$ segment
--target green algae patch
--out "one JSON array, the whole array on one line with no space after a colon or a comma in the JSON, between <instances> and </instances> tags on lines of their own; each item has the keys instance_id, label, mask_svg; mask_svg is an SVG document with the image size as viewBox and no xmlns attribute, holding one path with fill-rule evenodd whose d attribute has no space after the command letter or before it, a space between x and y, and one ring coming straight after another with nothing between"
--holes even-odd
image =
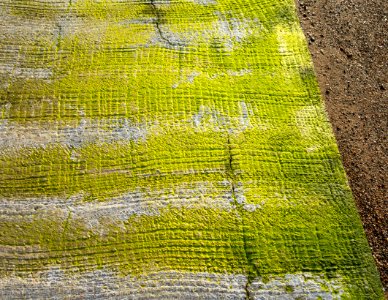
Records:
<instances>
[{"instance_id":1,"label":"green algae patch","mask_svg":"<svg viewBox=\"0 0 388 300\"><path fill-rule=\"evenodd\" d=\"M15 228L15 223L3 223L1 240L2 244L14 247L23 246L35 246L39 245L40 249L36 256L31 258L31 264L26 268L42 268L47 265L54 264L59 264L70 271L75 268L85 271L90 266L108 267L118 268L124 274L128 273L136 275L156 270L177 270L197 272L213 272L244 273L246 265L244 261L243 248L243 240L241 234L241 220L235 212L221 211L209 209L195 210L183 210L171 209L156 217L142 216L133 216L119 226L111 224L107 221L106 225L109 230L104 236L98 235L79 221L67 218L60 221L54 216L48 216L49 219L38 219L27 222L20 219ZM21 272L26 271L23 263L19 264L15 256L15 260L11 258L8 262ZM3 270L7 269L7 265L3 264Z\"/></svg>"},{"instance_id":2,"label":"green algae patch","mask_svg":"<svg viewBox=\"0 0 388 300\"><path fill-rule=\"evenodd\" d=\"M57 266L71 274L92 272L97 269L117 271L122 276L145 276L162 271L237 275L247 281L244 289L249 299L249 287L257 284L268 289L273 278L286 278L290 273L323 276L329 281L340 276L346 291L335 288L339 297L349 295L363 299L380 299L382 294L379 280L352 198L332 131L324 109L305 39L299 25L293 0L244 1L220 0L137 1L107 0L50 1L46 0L8 0L1 3L0 42L0 207L3 215L0 219L1 274L31 277ZM298 291L291 278L285 280L284 293L290 295Z\"/></svg>"},{"instance_id":3,"label":"green algae patch","mask_svg":"<svg viewBox=\"0 0 388 300\"><path fill-rule=\"evenodd\" d=\"M371 261L365 260L365 252L368 248L360 227L353 227L352 218L340 214L334 208L309 206L300 206L289 207L267 206L254 212L230 210L226 211L208 208L204 209L185 209L167 208L157 216L134 215L125 221L115 224L104 218L107 231L102 235L97 233L80 220L74 219L70 214L66 217L51 215L26 221L22 219L2 223L0 243L16 250L19 246L37 247L28 254L29 264L25 264L18 255L3 260L2 273L13 270L21 274L30 271L37 271L54 266L58 266L70 273L91 271L95 268L104 268L109 267L125 275L138 275L165 270L173 270L185 272L200 272L242 274L252 278L298 273L302 272L324 274L329 278L340 274L346 283L350 293L364 291L368 296L378 292L378 286L368 283L361 288L364 277L371 271L368 266ZM361 267L357 272L352 267L356 265Z\"/></svg>"},{"instance_id":4,"label":"green algae patch","mask_svg":"<svg viewBox=\"0 0 388 300\"><path fill-rule=\"evenodd\" d=\"M2 187L1 196L11 198L20 197L59 196L70 196L81 193L88 195L97 200L102 200L111 198L138 188L156 189L173 187L185 182L222 182L227 157L224 138L209 132L197 133L184 130L179 135L177 130L171 133L156 134L146 142L135 143L87 144L80 148L57 145L53 145L43 148L23 148L15 152L5 152L1 157L3 168L1 181ZM163 164L158 163L160 159L164 160Z\"/></svg>"}]
</instances>

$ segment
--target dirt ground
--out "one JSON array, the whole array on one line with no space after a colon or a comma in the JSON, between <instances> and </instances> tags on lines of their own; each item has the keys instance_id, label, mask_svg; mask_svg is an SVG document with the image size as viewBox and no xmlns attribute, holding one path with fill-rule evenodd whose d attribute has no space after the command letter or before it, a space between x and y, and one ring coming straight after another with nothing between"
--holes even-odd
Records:
<instances>
[{"instance_id":1,"label":"dirt ground","mask_svg":"<svg viewBox=\"0 0 388 300\"><path fill-rule=\"evenodd\" d=\"M329 116L332 123L347 174L362 220L387 296L388 296L388 151L387 139L388 135L388 0L296 0L303 29L308 40L319 82Z\"/></svg>"}]
</instances>

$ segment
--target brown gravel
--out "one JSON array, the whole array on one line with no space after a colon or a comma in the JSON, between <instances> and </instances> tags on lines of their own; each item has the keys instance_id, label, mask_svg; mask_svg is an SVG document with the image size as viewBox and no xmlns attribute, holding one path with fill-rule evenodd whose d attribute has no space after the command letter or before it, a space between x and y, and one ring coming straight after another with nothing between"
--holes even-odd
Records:
<instances>
[{"instance_id":1,"label":"brown gravel","mask_svg":"<svg viewBox=\"0 0 388 300\"><path fill-rule=\"evenodd\" d=\"M343 161L370 246L382 279L383 285L388 296L388 162L388 145L387 141L388 131L388 0L297 0L301 23L309 44L322 93L325 99L326 108L333 126Z\"/></svg>"}]
</instances>

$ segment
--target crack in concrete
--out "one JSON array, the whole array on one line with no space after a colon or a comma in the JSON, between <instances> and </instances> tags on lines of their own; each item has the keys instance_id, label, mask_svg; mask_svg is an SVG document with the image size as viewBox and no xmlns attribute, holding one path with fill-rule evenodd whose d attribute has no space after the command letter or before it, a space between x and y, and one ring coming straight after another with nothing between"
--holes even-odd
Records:
<instances>
[{"instance_id":1,"label":"crack in concrete","mask_svg":"<svg viewBox=\"0 0 388 300\"><path fill-rule=\"evenodd\" d=\"M168 38L166 37L161 27L162 17L160 11L160 10L156 5L156 1L154 0L150 0L150 2L149 2L152 8L152 10L155 15L155 20L154 24L158 33L158 34L162 40L168 44L170 46L175 48L176 47L181 47L186 46L182 43L177 42L173 42Z\"/></svg>"},{"instance_id":2,"label":"crack in concrete","mask_svg":"<svg viewBox=\"0 0 388 300\"><path fill-rule=\"evenodd\" d=\"M249 276L248 275L248 279L245 286L244 285L245 295L246 293L245 298L247 300L254 300L253 296L250 294L250 290L249 290L251 282L251 280Z\"/></svg>"},{"instance_id":3,"label":"crack in concrete","mask_svg":"<svg viewBox=\"0 0 388 300\"><path fill-rule=\"evenodd\" d=\"M226 170L226 176L228 180L231 184L231 191L233 202L236 207L238 213L242 219L241 223L242 225L243 245L245 257L248 267L247 281L244 288L246 296L246 300L252 300L253 298L250 292L249 288L252 281L255 275L259 273L256 266L253 264L249 254L248 255L248 250L246 234L243 218L244 212L245 214L243 204L237 201L236 190L236 183L235 185L236 180L234 172L233 163L232 144L230 140L230 136L228 132L227 139L227 148L228 162ZM251 267L256 271L252 272Z\"/></svg>"},{"instance_id":4,"label":"crack in concrete","mask_svg":"<svg viewBox=\"0 0 388 300\"><path fill-rule=\"evenodd\" d=\"M56 48L59 49L60 49L63 37L63 28L61 24L59 23L57 23L56 26L57 26L58 34L56 42Z\"/></svg>"},{"instance_id":5,"label":"crack in concrete","mask_svg":"<svg viewBox=\"0 0 388 300\"><path fill-rule=\"evenodd\" d=\"M172 41L167 37L166 36L161 26L162 21L163 17L162 17L160 9L157 6L156 0L150 0L149 4L151 5L152 11L155 16L155 21L153 22L156 28L156 30L161 40L165 42L169 47L174 48L178 48L178 52L179 58L178 62L179 66L179 75L182 80L183 75L182 68L183 49L186 45L177 41Z\"/></svg>"}]
</instances>

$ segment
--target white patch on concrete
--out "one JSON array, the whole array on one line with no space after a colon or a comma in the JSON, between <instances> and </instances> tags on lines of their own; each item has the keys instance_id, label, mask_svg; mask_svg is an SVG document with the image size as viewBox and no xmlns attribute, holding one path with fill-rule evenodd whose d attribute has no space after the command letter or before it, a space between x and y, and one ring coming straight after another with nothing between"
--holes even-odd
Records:
<instances>
[{"instance_id":1,"label":"white patch on concrete","mask_svg":"<svg viewBox=\"0 0 388 300\"><path fill-rule=\"evenodd\" d=\"M149 126L146 124L134 124L129 120L124 118L114 119L100 119L102 120L84 118L77 124L71 125L63 123L59 121L42 124L38 122L33 122L26 124L21 124L10 121L6 119L0 120L0 149L12 149L24 147L43 147L52 144L60 144L73 147L79 147L88 143L109 143L119 141L127 142L130 141L141 141L145 140L148 134Z\"/></svg>"},{"instance_id":2,"label":"white patch on concrete","mask_svg":"<svg viewBox=\"0 0 388 300\"><path fill-rule=\"evenodd\" d=\"M235 184L234 191L234 196L233 198L232 191L232 184L230 181L226 180L226 181L230 188L230 192L228 193L228 197L233 208L236 209L237 205L243 209L249 212L253 212L262 207L263 206L259 204L255 204L247 203L247 199L244 193L244 187L242 182L237 182L237 184Z\"/></svg>"},{"instance_id":3,"label":"white patch on concrete","mask_svg":"<svg viewBox=\"0 0 388 300\"><path fill-rule=\"evenodd\" d=\"M209 208L229 211L233 209L232 203L232 199L229 186L224 186L220 183L216 184L205 182L183 184L175 188L155 190L138 189L104 201L84 201L86 195L82 193L68 198L55 197L47 198L5 199L0 199L0 221L12 221L19 217L25 220L31 220L35 218L54 218L58 221L64 221L69 217L73 220L80 222L93 231L100 234L105 234L109 224L120 226L124 222L134 215L140 215L157 216L164 208L192 209Z\"/></svg>"},{"instance_id":4,"label":"white patch on concrete","mask_svg":"<svg viewBox=\"0 0 388 300\"><path fill-rule=\"evenodd\" d=\"M72 36L72 35L82 33L80 32L87 33L92 33L98 35L105 31L106 27L107 27L107 23L98 21L94 21L93 26L89 26L91 25L83 19L79 17L67 14L59 16L56 20L56 29L54 32L54 39L56 40L61 39Z\"/></svg>"},{"instance_id":5,"label":"white patch on concrete","mask_svg":"<svg viewBox=\"0 0 388 300\"><path fill-rule=\"evenodd\" d=\"M227 74L230 76L236 76L240 77L245 75L252 74L252 70L248 69L242 69L238 70L227 70Z\"/></svg>"},{"instance_id":6,"label":"white patch on concrete","mask_svg":"<svg viewBox=\"0 0 388 300\"><path fill-rule=\"evenodd\" d=\"M182 79L173 85L172 88L176 89L179 85L187 83L192 84L194 83L195 78L201 75L201 72L195 71L193 71L186 77Z\"/></svg>"},{"instance_id":7,"label":"white patch on concrete","mask_svg":"<svg viewBox=\"0 0 388 300\"><path fill-rule=\"evenodd\" d=\"M228 18L220 11L214 12L218 20L212 22L212 26L200 30L196 28L189 28L182 32L175 32L173 28L165 24L159 24L157 28L155 24L155 32L149 41L146 46L162 45L163 47L177 50L178 48L181 52L185 52L184 48L189 45L194 47L199 46L203 47L204 44L214 43L215 41L219 42L222 49L221 51L232 51L236 45L242 42L250 36L262 34L261 33L265 30L264 27L257 18L252 19L241 17ZM209 5L212 0L191 0L199 3L196 4Z\"/></svg>"},{"instance_id":8,"label":"white patch on concrete","mask_svg":"<svg viewBox=\"0 0 388 300\"><path fill-rule=\"evenodd\" d=\"M192 120L195 128L202 127L208 127L213 129L214 130L225 130L229 128L228 124L230 123L229 118L221 114L218 110L214 109L204 106L200 106L198 113L194 114Z\"/></svg>"},{"instance_id":9,"label":"white patch on concrete","mask_svg":"<svg viewBox=\"0 0 388 300\"><path fill-rule=\"evenodd\" d=\"M259 278L255 279L251 284L249 288L254 299L277 300L287 300L300 299L311 300L316 299L329 300L340 299L345 294L344 289L344 285L340 277L332 279L327 279L322 275L317 275L309 273L301 273L299 274L288 274L284 276L272 276L269 281L264 281Z\"/></svg>"},{"instance_id":10,"label":"white patch on concrete","mask_svg":"<svg viewBox=\"0 0 388 300\"><path fill-rule=\"evenodd\" d=\"M223 14L219 12L215 12L219 19L215 26L218 30L217 36L223 40L226 51L232 51L235 44L243 42L245 38L254 34L257 34L264 29L262 25L258 19L234 18L227 19Z\"/></svg>"},{"instance_id":11,"label":"white patch on concrete","mask_svg":"<svg viewBox=\"0 0 388 300\"><path fill-rule=\"evenodd\" d=\"M210 75L209 73L208 77L210 79L215 79L220 77L229 76L240 77L253 74L251 69L240 69L238 70L228 70L225 72L220 72L214 73Z\"/></svg>"},{"instance_id":12,"label":"white patch on concrete","mask_svg":"<svg viewBox=\"0 0 388 300\"><path fill-rule=\"evenodd\" d=\"M245 299L245 285L248 278L244 275L238 275L203 273L195 273L172 271L161 271L139 276L122 276L109 270L99 270L83 273L66 273L58 267L52 267L46 271L24 278L14 276L3 278L0 282L0 297L7 299L19 299L23 298L36 299L54 299L60 294L61 298L72 299L210 299L241 299Z\"/></svg>"},{"instance_id":13,"label":"white patch on concrete","mask_svg":"<svg viewBox=\"0 0 388 300\"><path fill-rule=\"evenodd\" d=\"M204 106L200 106L198 113L193 115L191 121L194 127L195 128L201 130L209 130L225 132L234 133L242 132L254 126L254 125L261 129L267 129L262 123L259 118L253 115L250 105L243 101L240 101L240 113L233 116L229 115L226 113L222 113L216 109L214 109Z\"/></svg>"},{"instance_id":14,"label":"white patch on concrete","mask_svg":"<svg viewBox=\"0 0 388 300\"><path fill-rule=\"evenodd\" d=\"M244 101L241 101L240 104L241 112L240 123L242 127L243 130L251 126L250 121L249 115L249 111L247 105Z\"/></svg>"},{"instance_id":15,"label":"white patch on concrete","mask_svg":"<svg viewBox=\"0 0 388 300\"><path fill-rule=\"evenodd\" d=\"M154 35L150 38L149 42L144 46L150 46L159 45L165 47L163 48L176 49L181 49L185 47L190 43L192 39L189 35L185 34L179 34L172 31L165 25L159 24L159 29L158 29L155 24L155 30Z\"/></svg>"},{"instance_id":16,"label":"white patch on concrete","mask_svg":"<svg viewBox=\"0 0 388 300\"><path fill-rule=\"evenodd\" d=\"M266 284L260 279L255 278L251 284L247 284L248 280L247 276L242 274L219 274L203 272L197 273L168 270L164 271L156 271L143 275L135 276L129 275L123 276L113 271L106 269L83 272L65 272L59 267L54 266L35 274L25 274L21 277L13 275L3 278L0 282L0 297L6 299L19 299L23 298L38 299L48 298L53 299L60 295L64 298L79 299L231 299L246 299L250 297L257 300L284 300L303 299L308 300L319 299L330 300L339 299L343 296L347 296L344 290L343 283L340 277L328 280L322 276L308 273L290 274L284 276L272 277Z\"/></svg>"},{"instance_id":17,"label":"white patch on concrete","mask_svg":"<svg viewBox=\"0 0 388 300\"><path fill-rule=\"evenodd\" d=\"M217 3L217 1L215 0L189 0L190 2L201 5L216 5Z\"/></svg>"},{"instance_id":18,"label":"white patch on concrete","mask_svg":"<svg viewBox=\"0 0 388 300\"><path fill-rule=\"evenodd\" d=\"M14 61L14 65L6 64L8 65L2 64L0 64L0 76L3 75L9 76L11 78L34 79L41 79L48 80L52 77L53 73L51 69L47 68L32 68L16 66Z\"/></svg>"}]
</instances>

